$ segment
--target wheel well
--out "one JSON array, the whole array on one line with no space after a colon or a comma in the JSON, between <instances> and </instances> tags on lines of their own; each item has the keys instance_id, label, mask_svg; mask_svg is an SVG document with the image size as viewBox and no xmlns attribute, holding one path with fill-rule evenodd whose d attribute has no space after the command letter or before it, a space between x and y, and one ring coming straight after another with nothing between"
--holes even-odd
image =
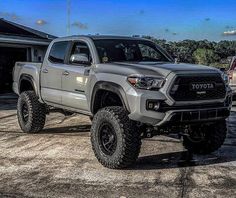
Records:
<instances>
[{"instance_id":1,"label":"wheel well","mask_svg":"<svg viewBox=\"0 0 236 198\"><path fill-rule=\"evenodd\" d=\"M35 91L34 88L34 87L31 81L27 79L22 79L20 82L20 88L19 92L22 93L22 92L31 90Z\"/></svg>"},{"instance_id":2,"label":"wheel well","mask_svg":"<svg viewBox=\"0 0 236 198\"><path fill-rule=\"evenodd\" d=\"M94 114L100 109L104 107L111 106L121 106L125 107L122 101L122 100L118 94L111 91L105 90L98 90L96 93L93 106L93 112Z\"/></svg>"}]
</instances>

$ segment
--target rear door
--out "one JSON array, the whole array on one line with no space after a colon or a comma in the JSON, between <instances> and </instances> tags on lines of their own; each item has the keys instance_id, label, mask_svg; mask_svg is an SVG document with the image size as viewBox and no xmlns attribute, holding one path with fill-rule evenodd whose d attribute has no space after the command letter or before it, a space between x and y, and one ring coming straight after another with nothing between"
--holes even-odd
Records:
<instances>
[{"instance_id":1,"label":"rear door","mask_svg":"<svg viewBox=\"0 0 236 198\"><path fill-rule=\"evenodd\" d=\"M62 98L62 90L61 92L62 84L62 74L65 70L64 65L65 61L66 53L69 47L69 41L58 41L60 42L55 42L52 46L48 56L48 59L45 58L42 68L41 73L41 93L43 100L47 101L48 102L57 104L61 104Z\"/></svg>"},{"instance_id":2,"label":"rear door","mask_svg":"<svg viewBox=\"0 0 236 198\"><path fill-rule=\"evenodd\" d=\"M81 54L86 55L90 63L92 63L92 56L91 51L88 44L84 41L76 41L71 43L71 48L69 51L67 63L64 68L65 70L63 71L62 78L62 89L63 93L62 98L62 105L65 106L78 109L84 111L89 111L86 95L86 87L88 83L88 79L91 65L86 64L76 64L71 62L70 59L71 55L76 54Z\"/></svg>"}]
</instances>

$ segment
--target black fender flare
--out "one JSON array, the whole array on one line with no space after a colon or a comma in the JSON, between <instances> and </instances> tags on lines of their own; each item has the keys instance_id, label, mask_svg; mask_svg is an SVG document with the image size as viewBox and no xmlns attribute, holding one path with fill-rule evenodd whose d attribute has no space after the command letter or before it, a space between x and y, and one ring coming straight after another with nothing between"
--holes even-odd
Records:
<instances>
[{"instance_id":1,"label":"black fender flare","mask_svg":"<svg viewBox=\"0 0 236 198\"><path fill-rule=\"evenodd\" d=\"M37 91L36 84L32 76L28 74L22 74L19 80L19 90L18 90L20 94L20 92L22 83L20 83L24 80L25 80L31 83L32 86L36 94L37 94Z\"/></svg>"},{"instance_id":2,"label":"black fender flare","mask_svg":"<svg viewBox=\"0 0 236 198\"><path fill-rule=\"evenodd\" d=\"M104 90L112 92L118 95L121 101L123 106L125 107L128 112L130 112L130 110L128 102L125 91L124 90L121 86L115 83L111 82L103 81L99 81L94 85L91 98L91 112L95 113L94 112L94 105L96 93L100 90Z\"/></svg>"}]
</instances>

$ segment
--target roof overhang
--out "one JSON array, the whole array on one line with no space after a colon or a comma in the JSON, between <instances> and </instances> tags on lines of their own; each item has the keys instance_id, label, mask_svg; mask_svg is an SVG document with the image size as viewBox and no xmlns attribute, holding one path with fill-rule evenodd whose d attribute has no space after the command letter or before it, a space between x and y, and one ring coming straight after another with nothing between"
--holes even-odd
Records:
<instances>
[{"instance_id":1,"label":"roof overhang","mask_svg":"<svg viewBox=\"0 0 236 198\"><path fill-rule=\"evenodd\" d=\"M50 44L50 41L39 40L33 39L21 38L11 38L1 37L0 35L0 43L5 43L20 44L36 45L40 45L47 46Z\"/></svg>"},{"instance_id":2,"label":"roof overhang","mask_svg":"<svg viewBox=\"0 0 236 198\"><path fill-rule=\"evenodd\" d=\"M6 35L17 36L23 36L27 37L40 39L47 40L52 40L56 38L58 38L57 37L44 32L38 31L40 30L33 29L29 27L21 25L22 24L15 23L11 21L6 20L2 18L0 18L0 23L1 29L0 27L0 32Z\"/></svg>"}]
</instances>

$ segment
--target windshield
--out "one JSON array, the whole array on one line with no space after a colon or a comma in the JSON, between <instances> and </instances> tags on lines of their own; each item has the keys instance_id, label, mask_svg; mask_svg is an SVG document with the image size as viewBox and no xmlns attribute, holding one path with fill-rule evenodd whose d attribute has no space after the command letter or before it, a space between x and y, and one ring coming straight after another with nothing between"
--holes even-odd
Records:
<instances>
[{"instance_id":1,"label":"windshield","mask_svg":"<svg viewBox=\"0 0 236 198\"><path fill-rule=\"evenodd\" d=\"M168 58L169 57L159 50L155 44L149 41L141 40L136 40L110 39L101 39L97 40L94 40L95 45L101 62L103 63L114 62L168 62L172 61Z\"/></svg>"}]
</instances>

